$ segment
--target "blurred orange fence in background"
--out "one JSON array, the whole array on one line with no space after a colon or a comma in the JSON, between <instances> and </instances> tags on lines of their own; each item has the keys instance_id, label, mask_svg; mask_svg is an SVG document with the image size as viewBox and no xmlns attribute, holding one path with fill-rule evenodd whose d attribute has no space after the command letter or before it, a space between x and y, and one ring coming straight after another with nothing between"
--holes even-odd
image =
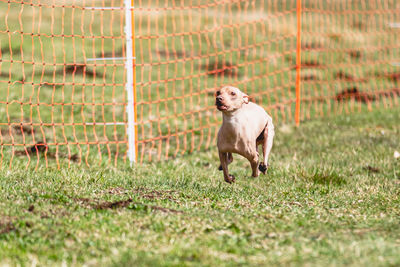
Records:
<instances>
[{"instance_id":1,"label":"blurred orange fence in background","mask_svg":"<svg viewBox=\"0 0 400 267\"><path fill-rule=\"evenodd\" d=\"M248 93L255 102L263 106L275 118L275 124L291 123L332 114L346 113L398 105L400 94L399 84L400 76L400 4L393 0L352 1L348 0L323 1L267 0L134 0L34 0L28 1L0 0L0 97L0 153L2 166L23 164L27 166L85 164L117 164L130 158L139 162L167 159L214 146L221 118L214 106L214 91L222 85L233 85Z\"/></svg>"}]
</instances>

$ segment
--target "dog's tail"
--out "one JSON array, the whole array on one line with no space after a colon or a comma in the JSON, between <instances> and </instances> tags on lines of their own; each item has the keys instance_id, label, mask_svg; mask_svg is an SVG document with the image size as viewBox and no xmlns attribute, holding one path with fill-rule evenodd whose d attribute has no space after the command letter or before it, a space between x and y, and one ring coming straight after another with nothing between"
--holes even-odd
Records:
<instances>
[{"instance_id":1,"label":"dog's tail","mask_svg":"<svg viewBox=\"0 0 400 267\"><path fill-rule=\"evenodd\" d=\"M275 133L273 122L271 117L269 117L266 126L264 130L263 151L263 161L260 165L259 168L261 172L265 173L268 168L268 160L271 149L272 149L273 141Z\"/></svg>"}]
</instances>

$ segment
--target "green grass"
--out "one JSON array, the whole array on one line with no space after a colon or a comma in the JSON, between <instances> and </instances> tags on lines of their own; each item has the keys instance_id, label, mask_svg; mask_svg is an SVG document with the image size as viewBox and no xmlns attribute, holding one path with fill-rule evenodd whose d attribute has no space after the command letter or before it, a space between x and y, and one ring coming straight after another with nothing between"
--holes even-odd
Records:
<instances>
[{"instance_id":1,"label":"green grass","mask_svg":"<svg viewBox=\"0 0 400 267\"><path fill-rule=\"evenodd\" d=\"M124 56L123 13L118 11L85 11L79 8L38 6L39 0L24 5L17 1L0 2L0 91L0 265L69 265L154 266L311 265L400 266L400 160L393 157L394 151L399 151L400 119L399 98L380 98L370 103L374 110L367 113L367 105L361 102L325 100L350 87L375 95L399 87L399 79L387 75L399 71L388 63L399 61L400 35L387 25L400 20L395 1L368 1L362 4L346 1L308 1L304 5L302 28L303 63L315 66L303 68L301 119L306 121L298 128L293 126L295 90L296 28L295 1L243 1L195 9L180 9L179 6L202 5L211 2L203 0L167 1L161 10L162 1L145 1L135 3L136 38L139 151L144 164L130 167L121 160L125 154L127 138L124 126L72 126L67 124L89 122L125 122L124 62L86 61L94 57ZM212 89L226 83L237 84L270 112L276 124L277 132L268 175L253 180L247 161L236 156L230 169L238 181L233 185L226 184L217 169L218 161L214 140L220 117L213 105ZM22 148L12 144L31 144L40 140L51 144L47 169L42 156L36 170L37 157L32 156L29 164ZM206 73L223 66L223 62L233 67L232 75L220 76ZM86 75L67 68L74 64L86 64ZM67 152L81 158L82 164L66 163ZM109 145L85 145L86 141L117 142ZM148 163L159 156L170 159L160 163ZM21 131L16 123L34 123ZM337 117L315 118L327 114L342 114ZM107 5L119 5L118 1L103 1ZM59 156L60 171L56 167L55 154ZM157 141L143 141L164 135ZM52 1L39 1L46 6ZM8 166L14 152L12 167ZM92 166L86 169L85 160ZM91 38L102 35L108 38ZM194 31L202 34L187 34Z\"/></svg>"},{"instance_id":2,"label":"green grass","mask_svg":"<svg viewBox=\"0 0 400 267\"><path fill-rule=\"evenodd\" d=\"M236 175L237 181L233 186L223 182L222 174L218 170L217 149L185 156L172 161L114 168L101 166L86 168L74 165L58 170L54 168L24 169L25 163L16 164L11 170L4 168L0 170L0 265L30 265L35 262L41 266L67 265L148 266L237 266L241 265L264 266L300 265L313 266L396 266L400 264L400 159L394 159L394 151L400 151L400 108L392 108L308 121L297 128L288 123L277 127L270 168L267 175L255 179L250 177L250 167L246 160L235 155L229 170Z\"/></svg>"}]
</instances>

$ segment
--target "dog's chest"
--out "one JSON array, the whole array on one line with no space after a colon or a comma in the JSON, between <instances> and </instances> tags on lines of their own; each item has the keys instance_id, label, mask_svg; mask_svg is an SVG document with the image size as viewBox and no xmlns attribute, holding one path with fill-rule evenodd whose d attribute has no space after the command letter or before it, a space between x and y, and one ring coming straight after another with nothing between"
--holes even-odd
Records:
<instances>
[{"instance_id":1,"label":"dog's chest","mask_svg":"<svg viewBox=\"0 0 400 267\"><path fill-rule=\"evenodd\" d=\"M219 147L230 152L236 152L236 150L242 150L244 146L245 146L250 142L249 137L251 136L248 132L248 128L245 121L238 119L233 118L229 121L225 121L221 127L218 142Z\"/></svg>"}]
</instances>

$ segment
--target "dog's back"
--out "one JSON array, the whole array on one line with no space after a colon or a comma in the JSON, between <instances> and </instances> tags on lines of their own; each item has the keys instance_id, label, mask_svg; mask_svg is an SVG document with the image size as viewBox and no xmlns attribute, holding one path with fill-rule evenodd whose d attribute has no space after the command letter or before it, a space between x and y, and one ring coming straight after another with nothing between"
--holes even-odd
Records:
<instances>
[{"instance_id":1,"label":"dog's back","mask_svg":"<svg viewBox=\"0 0 400 267\"><path fill-rule=\"evenodd\" d=\"M248 102L250 103L244 105L238 110L235 113L227 115L225 113L223 116L223 123L221 127L220 131L224 131L229 132L235 135L245 137L252 139L257 137L263 130L271 118L262 107L252 102ZM240 133L243 132L243 134Z\"/></svg>"}]
</instances>

